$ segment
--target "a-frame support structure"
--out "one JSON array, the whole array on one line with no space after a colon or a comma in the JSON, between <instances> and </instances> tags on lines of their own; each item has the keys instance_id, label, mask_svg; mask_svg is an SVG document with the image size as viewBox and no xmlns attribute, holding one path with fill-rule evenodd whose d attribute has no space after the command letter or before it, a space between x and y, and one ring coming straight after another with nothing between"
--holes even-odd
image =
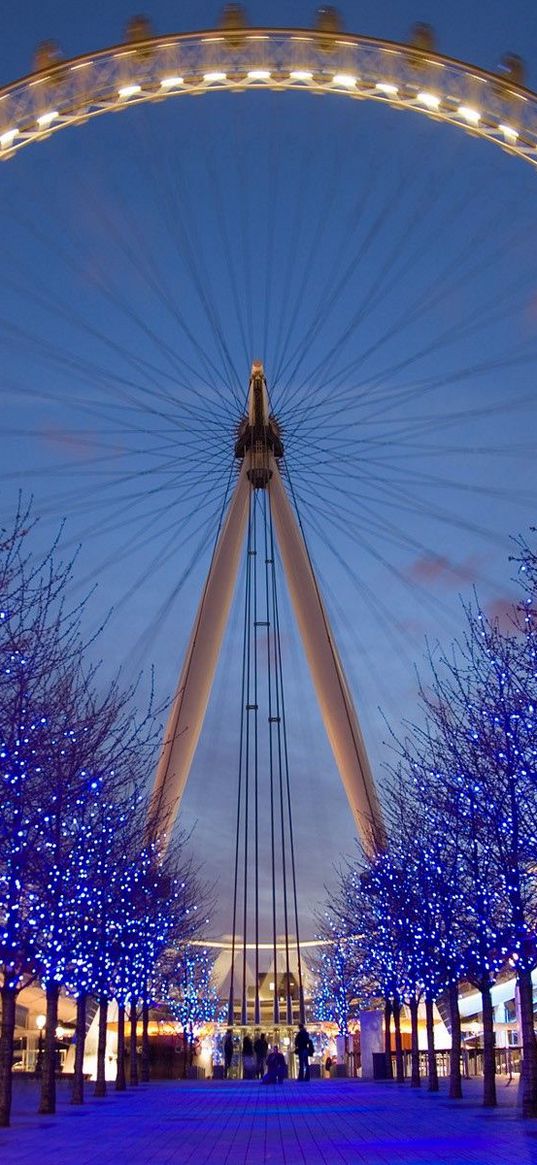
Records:
<instances>
[{"instance_id":1,"label":"a-frame support structure","mask_svg":"<svg viewBox=\"0 0 537 1165\"><path fill-rule=\"evenodd\" d=\"M179 808L204 720L237 578L248 516L250 489L268 490L276 538L293 607L318 700L320 711L363 848L368 855L383 847L384 833L381 809L356 711L305 541L278 467L284 451L277 420L270 414L263 365L254 363L250 380L248 414L241 423L235 450L242 465L212 559L170 713L155 779L151 805L151 819L165 826L168 837Z\"/></svg>"}]
</instances>

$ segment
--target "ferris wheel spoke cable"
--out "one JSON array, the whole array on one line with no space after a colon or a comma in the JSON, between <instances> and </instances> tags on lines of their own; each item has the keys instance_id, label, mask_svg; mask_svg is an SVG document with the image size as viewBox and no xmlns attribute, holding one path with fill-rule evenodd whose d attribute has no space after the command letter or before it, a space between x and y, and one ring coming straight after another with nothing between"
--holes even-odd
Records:
<instances>
[{"instance_id":1,"label":"ferris wheel spoke cable","mask_svg":"<svg viewBox=\"0 0 537 1165\"><path fill-rule=\"evenodd\" d=\"M347 287L355 269L359 269L369 250L380 226L389 216L395 197L389 183L385 183L388 190L372 223L368 228L365 222L363 237L360 232L368 203L372 196L372 185L367 184L358 197L354 209L354 219L350 237L343 238L328 278L321 281L321 294L313 311L311 321L299 343L291 353L284 366L278 368L278 382L286 376L286 384L296 378L296 372L318 331L329 322L342 294ZM349 260L348 251L355 235L359 235L356 249ZM403 193L402 183L396 193ZM341 273L341 262L344 257L345 264Z\"/></svg>"},{"instance_id":2,"label":"ferris wheel spoke cable","mask_svg":"<svg viewBox=\"0 0 537 1165\"><path fill-rule=\"evenodd\" d=\"M289 216L291 242L287 249L282 278L283 288L280 296L279 309L274 325L274 352L275 374L272 389L274 395L278 368L281 361L281 353L284 342L284 331L286 322L290 315L291 291L296 270L304 219L303 192L304 187L308 188L312 180L309 176L314 148L302 138L300 145L300 154L294 159L297 172L292 211ZM290 194L289 181L286 186L286 196Z\"/></svg>"},{"instance_id":3,"label":"ferris wheel spoke cable","mask_svg":"<svg viewBox=\"0 0 537 1165\"><path fill-rule=\"evenodd\" d=\"M147 665L150 651L155 641L157 634L162 634L167 620L173 609L174 605L184 586L212 543L214 534L214 514L205 525L205 530L177 582L160 605L154 617L133 643L126 659L125 666L126 671ZM175 553L175 548L166 557L166 561L170 561ZM123 603L115 605L114 614Z\"/></svg>"},{"instance_id":4,"label":"ferris wheel spoke cable","mask_svg":"<svg viewBox=\"0 0 537 1165\"><path fill-rule=\"evenodd\" d=\"M203 261L201 241L191 203L187 184L181 180L181 170L177 167L172 179L168 158L163 159L159 151L159 170L156 185L164 197L169 233L179 257L186 264L208 323L220 350L223 367L219 368L210 361L214 374L221 377L224 368L224 378L237 407L241 405L235 386L241 382L229 349L214 297L211 293L212 281ZM155 175L155 159L153 151L147 151L153 170ZM202 344L196 341L196 345L205 362L207 358ZM150 137L151 145L154 138Z\"/></svg>"},{"instance_id":5,"label":"ferris wheel spoke cable","mask_svg":"<svg viewBox=\"0 0 537 1165\"><path fill-rule=\"evenodd\" d=\"M98 411L96 406L84 401L69 400L70 407L76 407L102 418L109 412L116 414L127 405L130 409L143 415L151 414L169 422L172 428L177 418L172 414L163 411L132 395L132 391L152 395L145 384L139 385L79 358L67 350L61 350L58 345L52 344L4 320L0 320L0 326L18 348L22 340L30 350L34 350L52 364L86 379L91 388L95 390L95 385L100 379L103 389L110 391L110 384L115 384L115 395L119 400L101 402ZM198 419L201 432L202 425L221 431L221 424L216 417L210 418L204 413L196 414L192 408L173 401L174 408L179 414L181 406L189 420ZM65 394L48 390L34 390L23 385L21 390L26 396L55 400L65 406Z\"/></svg>"},{"instance_id":6,"label":"ferris wheel spoke cable","mask_svg":"<svg viewBox=\"0 0 537 1165\"><path fill-rule=\"evenodd\" d=\"M357 482L359 489L356 495L356 500L360 500L361 492L364 487L386 482L386 469L390 471L390 482L392 486L428 486L435 490L439 489L465 493L479 494L487 497L533 505L535 501L535 493L508 486L502 488L483 485L472 481L463 481L461 477L451 478L442 475L394 465L381 459L369 458L367 464L367 473L364 473L364 464L359 462L360 470L354 474L350 460L346 465L345 470L339 473L345 484L339 487L332 474L327 473L320 469L318 475L318 480L344 497L349 496L348 481Z\"/></svg>"},{"instance_id":7,"label":"ferris wheel spoke cable","mask_svg":"<svg viewBox=\"0 0 537 1165\"><path fill-rule=\"evenodd\" d=\"M311 373L311 379L319 378L322 388L311 391L311 380L308 389L308 402L319 404L328 403L332 412L338 400L338 384L346 377L362 366L385 345L410 326L426 317L433 309L449 299L457 291L467 290L472 281L483 275L500 256L508 253L515 240L511 239L498 250L467 271L464 266L464 257L474 253L472 245L450 262L438 281L432 283L418 295L411 307L357 358L336 373L330 375L329 362L331 355L337 354L339 359L346 339L350 338L351 330L363 323L363 317L359 312L347 331L340 336L338 342ZM499 297L495 296L484 305L480 305L470 317L466 317L464 326L456 324L452 328L438 334L430 344L413 355L412 362L424 355L433 354L439 346L452 338L463 339L469 332L469 325L473 320L484 325L493 321L494 317L488 313L492 304L497 305L505 302L507 306L506 316L513 312L513 292L520 294L522 288L519 279ZM383 384L384 377L400 369L401 365L397 364L367 382L367 390L370 394ZM347 403L352 397L352 392L347 389L340 396L340 409L334 412L344 411ZM533 285L533 273L529 272L525 288ZM448 275L453 268L457 277L449 283ZM523 237L523 233L516 233L518 241ZM320 391L325 395L318 399ZM483 237L488 237L488 228Z\"/></svg>"},{"instance_id":8,"label":"ferris wheel spoke cable","mask_svg":"<svg viewBox=\"0 0 537 1165\"><path fill-rule=\"evenodd\" d=\"M414 497L400 487L396 488L384 480L379 480L377 484L377 493L369 496L362 493L360 497L365 502L370 501L377 507L388 507L398 511L410 513L414 516L418 513L432 519L435 523L440 522L455 529L462 528L495 544L502 545L503 541L500 537L488 528L471 521L465 521L458 514L439 508L437 504L424 503L423 499ZM314 491L320 487L316 487L310 487L310 493L318 498L319 494Z\"/></svg>"},{"instance_id":9,"label":"ferris wheel spoke cable","mask_svg":"<svg viewBox=\"0 0 537 1165\"><path fill-rule=\"evenodd\" d=\"M426 605L442 622L447 632L452 633L454 625L454 615L447 610L442 600L428 591L416 580L409 579L366 539L363 527L358 526L357 531L360 547L374 561L380 564L387 573L392 575L414 598L416 592L421 592L421 606ZM321 525L319 521L314 522L308 517L307 522L321 537L324 544L331 552L349 578L356 583L358 575L351 567L347 559L336 547L326 527ZM341 533L348 536L348 522L344 522L335 511L329 512L329 527L338 529ZM397 622L385 607L384 619L388 618L392 626L398 630ZM321 516L326 516L324 509L317 502L317 511Z\"/></svg>"},{"instance_id":10,"label":"ferris wheel spoke cable","mask_svg":"<svg viewBox=\"0 0 537 1165\"><path fill-rule=\"evenodd\" d=\"M253 304L254 290L252 276L251 254L249 234L250 220L250 208L248 199L243 198L239 222L239 233L245 296L246 332L252 346L254 341ZM246 165L243 151L238 148L239 136L239 126L236 106L233 121L233 128L240 190L244 191L247 187L251 174L251 159Z\"/></svg>"},{"instance_id":11,"label":"ferris wheel spoke cable","mask_svg":"<svg viewBox=\"0 0 537 1165\"><path fill-rule=\"evenodd\" d=\"M297 351L295 360L291 357L290 366L281 371L288 373L287 380L296 381L299 366L314 337L318 337L330 321L332 315L356 270L360 270L368 254L375 244L384 226L399 206L413 184L417 185L417 166L410 159L406 159L406 164L395 190L389 181L385 183L388 192L381 203L372 222L359 240L357 251L348 259L350 240L346 240L345 256L338 256L338 262L333 264L333 275L313 317L312 322ZM386 281L398 256L409 244L409 239L416 228L422 225L423 218L431 209L435 201L429 193L428 197L422 194L421 214L414 208L410 223L405 221L388 259L384 261L374 282L380 286ZM361 226L361 217L368 203L365 198L360 204L355 229ZM362 312L368 306L370 293L364 289L362 293ZM303 391L306 382L298 382L293 391L293 395ZM345 258L345 265L341 274L341 258Z\"/></svg>"},{"instance_id":12,"label":"ferris wheel spoke cable","mask_svg":"<svg viewBox=\"0 0 537 1165\"><path fill-rule=\"evenodd\" d=\"M229 468L223 497L205 524L201 526L203 533L188 564L160 607L154 618L133 646L128 659L136 657L142 662L146 661L148 651L157 631L162 631L162 627L183 587L208 547L212 545L212 561L214 557L226 511L232 482L235 471L235 463L233 459ZM162 567L174 557L183 544L179 543L171 548L160 563ZM184 540L185 545L198 530L193 530ZM181 529L181 519L176 525Z\"/></svg>"},{"instance_id":13,"label":"ferris wheel spoke cable","mask_svg":"<svg viewBox=\"0 0 537 1165\"><path fill-rule=\"evenodd\" d=\"M106 483L98 487L102 495L96 497L96 486L88 497L87 485L78 491L71 491L53 496L41 511L43 517L57 519L58 510L68 501L70 516L87 512L94 514L98 509L111 511L112 522L128 509L134 506L144 507L153 500L156 495L173 492L175 504L191 496L190 486L202 488L206 480L210 481L214 498L215 494L213 479L216 472L218 478L219 463L222 468L228 465L229 457L223 458L214 463L201 474L191 479L187 478L186 484L187 488L183 488L183 479L179 476L174 480L163 482L160 478L157 485L148 490L146 486L133 493L114 495L109 487L111 485L124 485L125 481ZM102 519L96 526L96 533L103 531ZM131 478L136 481L139 476L148 476L134 473ZM105 488L104 497L101 491Z\"/></svg>"},{"instance_id":14,"label":"ferris wheel spoke cable","mask_svg":"<svg viewBox=\"0 0 537 1165\"><path fill-rule=\"evenodd\" d=\"M521 229L517 218L517 227L511 236L467 271L466 267L479 244L496 238L505 216L505 207L489 221L480 223L474 236L461 252L451 259L441 276L419 292L409 310L405 311L395 323L356 360L332 377L328 376L323 362L307 380L308 403L323 391L331 409L338 398L336 393L338 381L365 362L367 358L411 324L447 299L456 291L466 289L470 281L479 277L497 260L510 252L511 248L522 241L527 235L527 225ZM320 383L317 390L311 390L311 380L314 375L319 375ZM407 247L409 239L405 235L401 249L403 253ZM341 393L341 399L344 403L350 396L349 391ZM410 267L413 256L412 251L408 262ZM448 282L450 274L456 277ZM327 384L331 388L327 394Z\"/></svg>"},{"instance_id":15,"label":"ferris wheel spoke cable","mask_svg":"<svg viewBox=\"0 0 537 1165\"><path fill-rule=\"evenodd\" d=\"M51 240L43 229L37 227L33 220L28 220L13 208L10 215L17 222L42 245L53 254L55 259L60 258L68 270L78 278L85 278L85 271L80 265L79 251L75 240L71 239L73 255L69 254L63 241ZM116 310L129 313L128 318L150 338L160 353L165 344L161 337L150 337L147 325L125 302L123 297L113 291L106 281L106 270L99 283L100 292ZM170 349L169 357L174 363L175 379L177 374L177 366L181 365L199 380L200 376L199 370L179 356L175 351ZM215 373L220 377L221 369L209 368L209 378L204 381L206 387L214 393L214 377ZM116 349L123 353L128 362L136 364L136 359L130 351L115 344ZM28 281L29 287L26 294L30 293L35 283L35 272ZM182 383L181 387L187 391L196 392L192 385ZM205 359L205 351L202 345L198 344L198 355ZM87 197L87 186L78 189L81 197ZM93 214L99 199L93 198L91 207ZM132 263L133 257L132 247L126 253ZM173 315L177 322L177 309L174 304ZM51 296L50 288L46 287L46 295ZM85 330L92 331L87 324L83 324ZM64 226L64 236L68 237L67 228ZM192 336L193 345L199 343ZM104 341L108 338L100 336Z\"/></svg>"},{"instance_id":16,"label":"ferris wheel spoke cable","mask_svg":"<svg viewBox=\"0 0 537 1165\"><path fill-rule=\"evenodd\" d=\"M390 190L388 195L371 226L359 244L357 251L340 277L335 290L330 295L330 285L323 291L310 323L301 342L288 359L285 365L280 369L279 378L285 382L280 392L282 400L286 400L288 407L304 390L305 386L312 378L311 373L300 382L296 380L305 356L309 352L313 340L317 339L330 322L341 296L348 286L355 269L359 270L381 225L388 220L390 210L396 195ZM294 385L293 389L288 388L290 384ZM297 403L302 404L302 398Z\"/></svg>"},{"instance_id":17,"label":"ferris wheel spoke cable","mask_svg":"<svg viewBox=\"0 0 537 1165\"><path fill-rule=\"evenodd\" d=\"M208 357L205 345L197 339L178 306L177 299L165 287L162 272L156 268L148 248L143 246L144 233L142 225L131 224L130 236L137 237L138 245L136 249L119 228L117 222L110 217L99 200L95 200L95 212L114 240L120 252L124 254L134 269L141 277L156 299L166 310L192 345L207 370L206 386L211 388L211 378L221 378L223 370ZM155 343L158 349L163 343L162 337L156 337L145 321L136 313L132 313L136 323ZM114 288L113 298L129 318L132 310ZM189 252L188 257L191 272L199 291L200 281L193 255ZM185 364L185 360L166 344L165 351L174 363ZM172 236L177 246L177 223L174 219ZM204 292L203 305L207 311L208 295ZM192 374L196 376L196 370L192 365L186 364ZM208 321L212 329L215 325L209 314ZM167 193L166 183L163 183L162 196ZM232 383L228 378L228 389L232 392ZM177 204L176 211L180 214L180 208ZM124 208L125 218L128 211Z\"/></svg>"},{"instance_id":18,"label":"ferris wheel spoke cable","mask_svg":"<svg viewBox=\"0 0 537 1165\"><path fill-rule=\"evenodd\" d=\"M398 431L387 429L390 441L406 436L419 434L423 426L446 428L463 420L492 415L500 410L509 411L525 406L533 400L530 393L492 405L486 399L479 409L473 403L464 410L459 409L439 416L438 412L425 416L413 416L411 422L403 426L402 417L390 418L384 409L377 411L373 392L370 409L367 391L360 390L369 383L365 380L357 384L355 404L361 408L356 416L345 415L345 434L349 446L373 445L384 442L384 427L396 424L402 427ZM507 353L501 353L495 358L454 369L447 373L403 384L397 389L390 388L383 398L376 398L376 403L392 403L394 407L413 402L436 391L497 370L521 367L536 360L532 337ZM325 445L316 444L316 449L327 453L332 442L339 450L341 434L341 420L334 421L332 410L317 407L310 416L293 423L286 420L286 446L312 444L308 430L314 430L317 435L321 425ZM361 434L368 427L377 426L380 415L384 416L381 435ZM360 431L356 439L349 435L354 430Z\"/></svg>"},{"instance_id":19,"label":"ferris wheel spoke cable","mask_svg":"<svg viewBox=\"0 0 537 1165\"><path fill-rule=\"evenodd\" d=\"M110 555L99 562L97 566L76 584L82 588L89 582L103 575L110 566L116 566L119 561L123 563L132 555L146 550L156 541L167 541L174 530L186 531L190 520L204 513L214 502L214 491L210 486L199 495L192 510L181 513L181 518L170 526L168 516L171 511L176 511L177 507L175 499L166 506L155 509L143 525L138 521L136 531L122 544L116 547ZM205 523L205 516L181 543L174 543L174 551L177 552ZM151 573L156 576L166 560L159 555L158 560L151 562ZM161 522L166 522L164 529L157 528ZM214 505L211 514L211 520L215 517ZM148 576L143 574L142 581ZM125 529L123 523L119 529ZM147 536L149 529L151 534Z\"/></svg>"},{"instance_id":20,"label":"ferris wheel spoke cable","mask_svg":"<svg viewBox=\"0 0 537 1165\"><path fill-rule=\"evenodd\" d=\"M88 541L93 537L100 539L103 535L125 527L124 514L136 506L144 508L142 513L138 512L129 522L140 524L140 521L145 519L147 506L151 499L162 494L162 484L151 490L143 489L134 495L130 495L127 499L123 496L114 503L114 512L111 520L107 525L100 521L71 537L62 537L62 549L68 549L70 545ZM196 496L195 505L190 512L182 512L180 522L186 526L191 518L201 511L200 501L208 497L214 501L215 493L212 482L208 477L209 484L206 488L202 482L198 488L186 491L183 496L183 500ZM93 516L98 506L93 498L78 506L71 504L70 515L90 512ZM42 512L45 519L57 520L58 511L62 504L61 499L55 498ZM151 520L154 528L155 519L164 512L164 507L153 507ZM169 508L177 509L177 494L174 489L173 498ZM96 568L97 575L104 568L102 562ZM110 509L110 500L106 496L103 503ZM83 491L83 499L87 499L87 491ZM140 533L139 527L134 537Z\"/></svg>"},{"instance_id":21,"label":"ferris wheel spoke cable","mask_svg":"<svg viewBox=\"0 0 537 1165\"><path fill-rule=\"evenodd\" d=\"M279 200L280 182L280 154L278 134L274 131L271 136L269 151L269 163L267 181L267 190L268 210L266 218L267 225L266 234L265 269L264 295L263 302L263 324L262 351L265 357L268 357L269 337L273 331L273 283L275 267L276 209Z\"/></svg>"},{"instance_id":22,"label":"ferris wheel spoke cable","mask_svg":"<svg viewBox=\"0 0 537 1165\"><path fill-rule=\"evenodd\" d=\"M500 296L495 295L484 305L480 306L466 316L464 325L456 324L439 332L426 344L421 346L394 364L373 375L368 382L371 391L382 385L385 378L390 377L413 366L425 358L447 349L456 342L480 334L487 326L509 319L512 315L513 304L512 297L514 291L520 292L520 282L517 281ZM357 367L361 367L373 352L373 347L345 368L341 375L349 374ZM530 287L534 281L529 274L525 286Z\"/></svg>"},{"instance_id":23,"label":"ferris wheel spoke cable","mask_svg":"<svg viewBox=\"0 0 537 1165\"><path fill-rule=\"evenodd\" d=\"M239 279L232 245L230 239L219 174L210 155L203 155L206 163L208 185L213 193L215 201L217 222L230 283L233 306L241 340L244 360L247 367L250 360L253 346L253 337L248 335L245 320L246 313L245 294L244 289L245 281Z\"/></svg>"},{"instance_id":24,"label":"ferris wheel spoke cable","mask_svg":"<svg viewBox=\"0 0 537 1165\"><path fill-rule=\"evenodd\" d=\"M298 326L298 318L308 300L306 295L310 289L317 302L317 287L324 287L323 296L327 295L326 274L317 270L319 262L326 222L332 211L340 177L340 169L338 163L328 165L328 172L332 178L325 191L324 200L319 190L319 197L307 213L305 200L311 190L317 190L316 176L311 167L313 155L311 149L307 155L304 150L299 175L300 182L295 199L294 224L291 229L294 246L287 254L287 275L284 279L285 294L281 304L280 321L274 344L274 357L273 394L277 399L280 394L280 384L283 366L287 365L291 343L298 343L294 339ZM311 223L309 248L305 250L304 258L298 263L298 250L306 223ZM302 276L294 292L294 277L302 268ZM342 144L338 138L338 148L341 154ZM305 322L311 332L311 325L306 318ZM284 192L289 194L289 182ZM305 248L309 239L303 238Z\"/></svg>"},{"instance_id":25,"label":"ferris wheel spoke cable","mask_svg":"<svg viewBox=\"0 0 537 1165\"><path fill-rule=\"evenodd\" d=\"M289 307L287 328L281 346L281 353L276 349L274 359L273 392L277 394L277 389L295 331L298 325L299 316L315 278L316 262L320 240L326 224L336 212L336 197L339 191L340 175L343 163L343 141L337 137L337 154L330 167L332 178L326 189L324 199L320 198L314 226L311 232L310 244L302 265L302 276L295 293L294 302ZM339 248L340 253L348 246L348 239L342 238ZM334 260L333 269L338 270L338 263L344 255L340 254ZM314 207L311 214L315 214Z\"/></svg>"}]
</instances>

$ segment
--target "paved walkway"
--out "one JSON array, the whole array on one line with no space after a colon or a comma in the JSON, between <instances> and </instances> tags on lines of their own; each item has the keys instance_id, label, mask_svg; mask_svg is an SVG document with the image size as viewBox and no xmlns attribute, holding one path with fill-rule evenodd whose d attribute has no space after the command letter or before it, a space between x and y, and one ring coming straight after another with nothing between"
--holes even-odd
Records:
<instances>
[{"instance_id":1,"label":"paved walkway","mask_svg":"<svg viewBox=\"0 0 537 1165\"><path fill-rule=\"evenodd\" d=\"M156 1083L97 1101L91 1097L82 1109L72 1108L62 1095L56 1117L36 1117L33 1090L18 1083L12 1129L0 1131L0 1162L4 1165L61 1165L62 1161L85 1165L306 1165L485 1165L537 1165L537 1122L522 1122L511 1103L512 1091L501 1091L503 1107L493 1112L480 1109L476 1085L473 1081L462 1104L449 1101L444 1090L438 1095L412 1092L408 1086L337 1080L306 1083L287 1082L281 1087L264 1087L255 1082L204 1082Z\"/></svg>"}]
</instances>

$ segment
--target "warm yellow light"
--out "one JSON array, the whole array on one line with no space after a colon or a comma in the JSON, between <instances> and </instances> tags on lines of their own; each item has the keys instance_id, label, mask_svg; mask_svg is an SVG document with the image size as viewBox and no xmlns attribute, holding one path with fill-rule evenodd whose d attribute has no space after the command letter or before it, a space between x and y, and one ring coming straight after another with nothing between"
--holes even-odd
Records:
<instances>
[{"instance_id":1,"label":"warm yellow light","mask_svg":"<svg viewBox=\"0 0 537 1165\"><path fill-rule=\"evenodd\" d=\"M59 115L57 111L50 111L42 115L37 118L37 123L40 128L45 128L51 124Z\"/></svg>"},{"instance_id":2,"label":"warm yellow light","mask_svg":"<svg viewBox=\"0 0 537 1165\"><path fill-rule=\"evenodd\" d=\"M43 1030L46 1024L46 1016L42 1014L38 1014L35 1020L36 1026L40 1032Z\"/></svg>"},{"instance_id":3,"label":"warm yellow light","mask_svg":"<svg viewBox=\"0 0 537 1165\"><path fill-rule=\"evenodd\" d=\"M313 76L312 72L303 70L291 71L290 76L291 80L303 82L308 82L312 80Z\"/></svg>"},{"instance_id":4,"label":"warm yellow light","mask_svg":"<svg viewBox=\"0 0 537 1165\"><path fill-rule=\"evenodd\" d=\"M224 72L212 72L204 74L204 81L208 83L225 81L227 78L227 74Z\"/></svg>"},{"instance_id":5,"label":"warm yellow light","mask_svg":"<svg viewBox=\"0 0 537 1165\"><path fill-rule=\"evenodd\" d=\"M65 1030L62 1025L58 1025L55 1032L57 1040L62 1040L64 1037L66 1033L65 1034Z\"/></svg>"},{"instance_id":6,"label":"warm yellow light","mask_svg":"<svg viewBox=\"0 0 537 1165\"><path fill-rule=\"evenodd\" d=\"M380 82L376 84L376 89L381 92L389 96L396 96L398 93L398 88L395 84Z\"/></svg>"},{"instance_id":7,"label":"warm yellow light","mask_svg":"<svg viewBox=\"0 0 537 1165\"><path fill-rule=\"evenodd\" d=\"M501 124L497 127L503 134L506 140L511 143L515 143L518 139L519 135L518 131L511 126L506 124Z\"/></svg>"},{"instance_id":8,"label":"warm yellow light","mask_svg":"<svg viewBox=\"0 0 537 1165\"><path fill-rule=\"evenodd\" d=\"M184 81L183 77L179 76L169 76L162 79L160 83L162 89L167 90L183 85Z\"/></svg>"},{"instance_id":9,"label":"warm yellow light","mask_svg":"<svg viewBox=\"0 0 537 1165\"><path fill-rule=\"evenodd\" d=\"M460 105L458 109L459 115L470 124L477 125L480 120L480 112L474 108L464 105Z\"/></svg>"},{"instance_id":10,"label":"warm yellow light","mask_svg":"<svg viewBox=\"0 0 537 1165\"><path fill-rule=\"evenodd\" d=\"M347 74L336 74L333 78L333 84L342 87L350 89L355 87L358 78L355 76Z\"/></svg>"},{"instance_id":11,"label":"warm yellow light","mask_svg":"<svg viewBox=\"0 0 537 1165\"><path fill-rule=\"evenodd\" d=\"M436 95L427 91L422 91L417 94L417 100L428 108L433 109L438 109L440 104L440 98Z\"/></svg>"},{"instance_id":12,"label":"warm yellow light","mask_svg":"<svg viewBox=\"0 0 537 1165\"><path fill-rule=\"evenodd\" d=\"M266 70L258 69L260 70L253 70L249 71L247 75L249 80L256 81L262 81L270 79L271 75L270 71Z\"/></svg>"},{"instance_id":13,"label":"warm yellow light","mask_svg":"<svg viewBox=\"0 0 537 1165\"><path fill-rule=\"evenodd\" d=\"M140 93L141 91L141 86L138 84L132 84L125 86L121 87L118 91L118 95L122 100L126 100Z\"/></svg>"},{"instance_id":14,"label":"warm yellow light","mask_svg":"<svg viewBox=\"0 0 537 1165\"><path fill-rule=\"evenodd\" d=\"M15 128L3 132L0 136L0 148L5 149L9 148L18 134L18 130Z\"/></svg>"}]
</instances>

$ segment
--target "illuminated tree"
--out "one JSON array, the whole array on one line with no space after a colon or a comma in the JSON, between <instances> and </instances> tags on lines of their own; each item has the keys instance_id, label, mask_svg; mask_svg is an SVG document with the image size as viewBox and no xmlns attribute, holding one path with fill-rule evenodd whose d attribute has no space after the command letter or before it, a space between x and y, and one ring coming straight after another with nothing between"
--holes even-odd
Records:
<instances>
[{"instance_id":1,"label":"illuminated tree","mask_svg":"<svg viewBox=\"0 0 537 1165\"><path fill-rule=\"evenodd\" d=\"M32 557L26 541L29 529L28 514L19 509L11 533L3 539L0 555L0 576L3 586L0 616L0 749L2 792L2 814L0 822L0 970L2 977L2 1027L0 1039L0 1124L9 1124L11 1101L11 1076L16 999L20 990L39 974L40 937L47 918L43 905L44 875L43 837L54 794L48 786L51 747L57 759L65 741L54 734L66 689L62 678L76 667L80 656L80 628L81 608L69 609L65 603L65 590L71 576L71 566L54 563L55 545L46 555ZM52 1044L55 1033L47 1032L45 1060L55 1053Z\"/></svg>"},{"instance_id":2,"label":"illuminated tree","mask_svg":"<svg viewBox=\"0 0 537 1165\"><path fill-rule=\"evenodd\" d=\"M324 943L319 949L319 954L311 963L311 969L314 975L315 984L312 996L312 1018L320 1022L330 1022L337 1025L339 1033L346 1036L349 1031L349 1020L357 1015L359 1008L359 1000L357 996L358 980L356 961L356 941L354 935L347 935L338 916L327 909L321 918L317 937Z\"/></svg>"},{"instance_id":3,"label":"illuminated tree","mask_svg":"<svg viewBox=\"0 0 537 1165\"><path fill-rule=\"evenodd\" d=\"M482 910L468 954L487 974L493 971L493 959L509 955L516 970L520 1000L523 1050L523 1114L537 1116L537 1047L533 1025L532 970L537 964L537 951L535 941L535 882L537 791L535 777L537 754L537 679L534 613L527 602L520 617L513 610L513 629L505 634L478 609L467 611L467 632L464 641L449 658L444 657L434 673L432 693L427 702L429 716L442 743L445 765L463 790L467 803L469 853L474 853L476 874L486 846L488 885L476 882L475 912ZM500 894L504 925L497 933L495 942L490 917L491 896ZM489 944L480 941L487 928L491 931Z\"/></svg>"},{"instance_id":4,"label":"illuminated tree","mask_svg":"<svg viewBox=\"0 0 537 1165\"><path fill-rule=\"evenodd\" d=\"M185 1043L188 1047L189 1062L192 1063L195 1029L205 1024L223 1019L224 1012L214 980L214 960L209 950L203 946L186 942L178 950L168 952L168 958L162 968L162 996L174 1016L183 1028Z\"/></svg>"}]
</instances>

